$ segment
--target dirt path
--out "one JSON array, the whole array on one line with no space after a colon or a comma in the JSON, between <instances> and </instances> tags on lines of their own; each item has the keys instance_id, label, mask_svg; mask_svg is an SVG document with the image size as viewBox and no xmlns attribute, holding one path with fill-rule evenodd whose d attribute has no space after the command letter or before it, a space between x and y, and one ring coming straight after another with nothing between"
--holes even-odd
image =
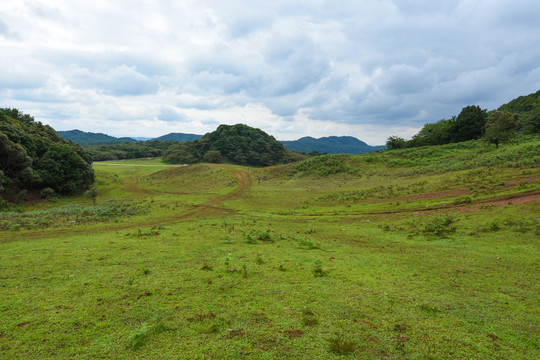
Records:
<instances>
[{"instance_id":1,"label":"dirt path","mask_svg":"<svg viewBox=\"0 0 540 360\"><path fill-rule=\"evenodd\" d=\"M135 225L127 222L111 224L110 226L99 229L93 229L92 232L96 233L123 230L130 229L134 227L138 227L175 224L182 220L203 215L212 215L222 213L234 213L237 211L220 205L227 201L233 200L240 197L252 184L252 180L246 172L237 170L232 167L228 168L238 180L237 187L227 194L214 197L203 203L195 205L186 211L182 213L163 218L158 221L154 219L139 222ZM25 239L34 238L50 237L65 234L79 234L89 232L88 228L86 227L76 227L65 229L42 229L38 231L25 233ZM141 192L137 188L141 176L136 174L128 186L137 192ZM0 235L0 243L4 243L12 241L8 231Z\"/></svg>"}]
</instances>

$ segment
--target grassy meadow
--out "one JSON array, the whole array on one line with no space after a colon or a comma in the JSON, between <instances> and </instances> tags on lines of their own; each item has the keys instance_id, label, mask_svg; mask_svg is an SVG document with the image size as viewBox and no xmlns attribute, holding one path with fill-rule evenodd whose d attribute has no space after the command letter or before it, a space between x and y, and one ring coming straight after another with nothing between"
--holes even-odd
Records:
<instances>
[{"instance_id":1,"label":"grassy meadow","mask_svg":"<svg viewBox=\"0 0 540 360\"><path fill-rule=\"evenodd\" d=\"M0 213L0 359L518 359L540 359L540 137L533 137L497 148L478 141L434 147L415 148L359 155L331 155L312 158L300 163L263 168L216 164L170 166L155 158L94 164L99 193L96 204L83 196L23 205Z\"/></svg>"}]
</instances>

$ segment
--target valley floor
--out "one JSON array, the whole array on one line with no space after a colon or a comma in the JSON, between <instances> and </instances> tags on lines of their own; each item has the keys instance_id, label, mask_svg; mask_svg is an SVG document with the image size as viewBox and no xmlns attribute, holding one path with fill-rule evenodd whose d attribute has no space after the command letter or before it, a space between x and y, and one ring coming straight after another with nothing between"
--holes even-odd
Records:
<instances>
[{"instance_id":1,"label":"valley floor","mask_svg":"<svg viewBox=\"0 0 540 360\"><path fill-rule=\"evenodd\" d=\"M364 155L354 169L326 174L292 165L262 168L207 164L172 167L155 160L131 161L121 165L94 163L100 193L94 206L89 199L75 198L26 206L24 212L0 213L0 359L87 359L91 358L190 359L540 359L540 255L540 171L534 164L499 168L481 166L434 172L377 162L377 155Z\"/></svg>"}]
</instances>

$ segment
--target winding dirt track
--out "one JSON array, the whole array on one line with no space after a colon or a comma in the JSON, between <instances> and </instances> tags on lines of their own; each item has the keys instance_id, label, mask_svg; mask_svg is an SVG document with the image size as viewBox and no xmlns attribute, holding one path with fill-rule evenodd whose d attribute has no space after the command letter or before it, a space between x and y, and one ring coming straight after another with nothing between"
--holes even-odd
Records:
<instances>
[{"instance_id":1,"label":"winding dirt track","mask_svg":"<svg viewBox=\"0 0 540 360\"><path fill-rule=\"evenodd\" d=\"M245 172L230 168L230 170L238 180L238 185L234 190L224 195L214 197L203 203L196 205L180 214L176 214L156 220L157 219L150 219L136 223L136 227L173 224L185 219L197 216L206 215L211 215L221 213L234 213L236 210L218 206L227 201L235 199L239 197L252 185L252 181L249 175ZM76 234L89 232L87 227L76 227L61 229L43 229L39 231L25 233L24 239L38 238L54 236L65 234ZM125 222L123 223L116 223L104 228L91 230L96 233L131 229L135 225L131 223ZM13 241L10 232L0 232L0 243L4 243ZM138 177L136 177L130 185L137 192Z\"/></svg>"}]
</instances>

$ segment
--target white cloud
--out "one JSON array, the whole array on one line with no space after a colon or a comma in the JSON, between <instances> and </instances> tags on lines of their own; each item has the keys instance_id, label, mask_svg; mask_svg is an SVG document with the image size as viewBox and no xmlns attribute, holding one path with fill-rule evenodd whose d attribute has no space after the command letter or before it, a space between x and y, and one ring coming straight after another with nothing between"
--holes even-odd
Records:
<instances>
[{"instance_id":1,"label":"white cloud","mask_svg":"<svg viewBox=\"0 0 540 360\"><path fill-rule=\"evenodd\" d=\"M475 104L492 109L518 96L537 91L540 80L540 4L527 0L489 0L433 1L349 0L340 2L299 0L249 1L186 0L179 2L161 0L133 2L125 0L84 2L61 0L5 0L0 11L0 68L0 95L4 106L17 107L60 130L76 128L119 136L158 136L168 132L202 133L213 130L218 123L243 123L260 127L278 138L292 139L304 136L353 135L371 144L381 144L390 135L410 136L424 124L457 115L463 106Z\"/></svg>"}]
</instances>

